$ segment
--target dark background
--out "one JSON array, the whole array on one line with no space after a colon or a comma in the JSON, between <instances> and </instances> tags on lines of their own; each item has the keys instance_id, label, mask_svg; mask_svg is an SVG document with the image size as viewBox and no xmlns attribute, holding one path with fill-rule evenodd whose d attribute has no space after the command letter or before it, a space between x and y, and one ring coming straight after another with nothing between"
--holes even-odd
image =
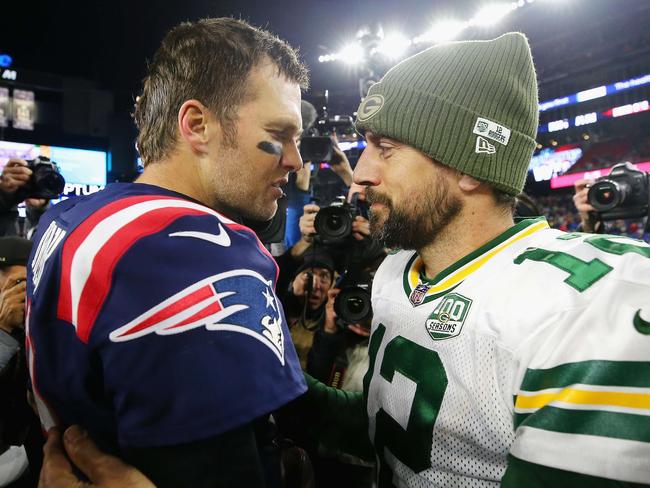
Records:
<instances>
[{"instance_id":1,"label":"dark background","mask_svg":"<svg viewBox=\"0 0 650 488\"><path fill-rule=\"evenodd\" d=\"M300 49L303 57L312 70L312 92L329 88L334 106L342 103L337 98L358 96L354 70L339 63L318 63L318 56L338 50L364 24L381 21L385 30L396 29L411 37L424 33L437 19L449 17L467 20L487 1L482 0L394 1L348 0L288 1L259 2L244 0L125 1L80 1L16 2L7 0L1 10L0 50L13 55L15 67L94 80L115 94L116 110L129 111L144 74L145 60L151 57L166 31L179 22L211 16L235 16L267 28ZM510 30L521 30L530 37L539 70L556 60L548 60L542 53L549 43L593 40L594 44L602 42L603 33L613 41L647 25L649 1L645 0L538 0L513 13L494 27L463 32L463 38L489 38ZM628 28L622 31L615 20L622 17L627 20Z\"/></svg>"}]
</instances>

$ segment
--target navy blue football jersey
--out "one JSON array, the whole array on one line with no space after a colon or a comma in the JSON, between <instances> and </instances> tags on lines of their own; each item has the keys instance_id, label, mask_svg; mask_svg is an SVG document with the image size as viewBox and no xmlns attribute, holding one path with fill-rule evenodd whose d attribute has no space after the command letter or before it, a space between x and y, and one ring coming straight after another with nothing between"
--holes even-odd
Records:
<instances>
[{"instance_id":1,"label":"navy blue football jersey","mask_svg":"<svg viewBox=\"0 0 650 488\"><path fill-rule=\"evenodd\" d=\"M274 291L279 268L251 230L184 196L149 184L114 184L92 196L69 199L53 207L41 218L28 268L27 303L27 345L31 380L43 426L81 424L103 442L135 447L177 444L211 437L240 426L279 407L307 391L281 305Z\"/></svg>"}]
</instances>

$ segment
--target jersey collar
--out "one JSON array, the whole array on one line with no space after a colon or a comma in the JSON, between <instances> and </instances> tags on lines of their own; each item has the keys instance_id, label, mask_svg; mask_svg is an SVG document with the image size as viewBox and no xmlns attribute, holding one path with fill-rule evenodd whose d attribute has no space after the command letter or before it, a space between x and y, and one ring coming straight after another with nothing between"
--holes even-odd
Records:
<instances>
[{"instance_id":1,"label":"jersey collar","mask_svg":"<svg viewBox=\"0 0 650 488\"><path fill-rule=\"evenodd\" d=\"M520 240L536 232L550 227L543 216L538 218L522 220L489 242L464 257L436 275L433 279L426 278L424 274L424 262L416 252L409 260L403 273L403 285L407 298L411 297L412 292L419 283L428 287L424 299L417 304L430 302L451 291L463 282L465 278L480 268L501 251Z\"/></svg>"}]
</instances>

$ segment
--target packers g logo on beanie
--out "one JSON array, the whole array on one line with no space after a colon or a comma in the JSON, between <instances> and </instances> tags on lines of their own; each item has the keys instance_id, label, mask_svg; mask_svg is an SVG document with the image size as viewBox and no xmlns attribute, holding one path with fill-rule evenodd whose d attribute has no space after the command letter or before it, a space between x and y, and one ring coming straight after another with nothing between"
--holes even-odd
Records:
<instances>
[{"instance_id":1,"label":"packers g logo on beanie","mask_svg":"<svg viewBox=\"0 0 650 488\"><path fill-rule=\"evenodd\" d=\"M385 101L382 95L376 94L378 95L371 95L366 97L360 105L357 114L357 119L360 121L365 121L369 119L378 113L384 105Z\"/></svg>"}]
</instances>

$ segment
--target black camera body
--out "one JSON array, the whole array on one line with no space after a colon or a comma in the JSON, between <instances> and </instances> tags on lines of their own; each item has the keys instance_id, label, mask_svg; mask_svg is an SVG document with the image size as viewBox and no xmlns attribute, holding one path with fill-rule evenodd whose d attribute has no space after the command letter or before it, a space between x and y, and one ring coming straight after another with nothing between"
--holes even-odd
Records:
<instances>
[{"instance_id":1,"label":"black camera body","mask_svg":"<svg viewBox=\"0 0 650 488\"><path fill-rule=\"evenodd\" d=\"M33 172L27 183L16 192L16 196L23 200L29 198L47 199L48 200L58 198L63 191L65 186L65 180L59 171L55 163L45 156L40 156L32 160L27 161L28 167Z\"/></svg>"},{"instance_id":2,"label":"black camera body","mask_svg":"<svg viewBox=\"0 0 650 488\"><path fill-rule=\"evenodd\" d=\"M353 117L345 115L336 115L330 116L328 113L328 105L329 99L328 92L326 89L316 102L318 112L318 116L312 128L310 128L307 134L301 138L300 151L301 157L303 161L320 162L332 162L334 157L334 144L329 135L348 131L353 128Z\"/></svg>"},{"instance_id":3,"label":"black camera body","mask_svg":"<svg viewBox=\"0 0 650 488\"><path fill-rule=\"evenodd\" d=\"M315 127L319 134L329 134L348 131L354 127L353 119L351 116L343 115L338 115L328 116L326 107L323 110L324 115L316 120Z\"/></svg>"},{"instance_id":4,"label":"black camera body","mask_svg":"<svg viewBox=\"0 0 650 488\"><path fill-rule=\"evenodd\" d=\"M301 138L300 147L300 153L303 161L324 162L331 162L334 152L333 143L329 136L315 136L305 136Z\"/></svg>"},{"instance_id":5,"label":"black camera body","mask_svg":"<svg viewBox=\"0 0 650 488\"><path fill-rule=\"evenodd\" d=\"M350 270L341 278L337 286L341 290L334 300L334 309L337 316L337 320L346 325L362 323L372 317L371 291L372 285L372 278L368 273L358 270Z\"/></svg>"},{"instance_id":6,"label":"black camera body","mask_svg":"<svg viewBox=\"0 0 650 488\"><path fill-rule=\"evenodd\" d=\"M638 170L630 163L621 163L614 166L609 175L598 178L588 191L588 203L594 207L600 220L629 219L647 217L650 203L650 175L645 172Z\"/></svg>"},{"instance_id":7,"label":"black camera body","mask_svg":"<svg viewBox=\"0 0 650 488\"><path fill-rule=\"evenodd\" d=\"M343 196L338 197L329 207L322 208L316 215L314 223L316 231L316 239L318 243L327 246L337 247L345 245L352 238L352 224L358 214L368 219L368 208L366 203L358 200L358 194L354 194L351 203L346 203L346 198Z\"/></svg>"}]
</instances>

